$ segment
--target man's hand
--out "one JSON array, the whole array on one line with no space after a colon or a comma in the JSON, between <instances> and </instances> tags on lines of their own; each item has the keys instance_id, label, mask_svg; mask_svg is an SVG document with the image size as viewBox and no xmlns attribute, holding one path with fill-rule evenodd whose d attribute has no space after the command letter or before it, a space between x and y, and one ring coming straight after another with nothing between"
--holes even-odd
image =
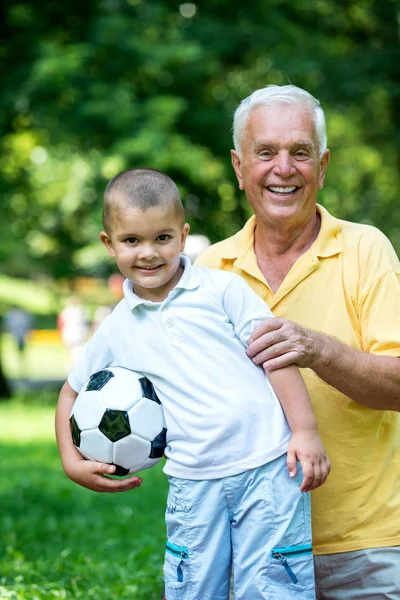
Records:
<instances>
[{"instance_id":1,"label":"man's hand","mask_svg":"<svg viewBox=\"0 0 400 600\"><path fill-rule=\"evenodd\" d=\"M297 432L293 433L288 447L287 456L287 464L290 476L293 477L297 474L297 460L301 465L303 473L303 480L300 489L301 492L306 492L314 489L322 485L326 480L331 469L331 464L321 440L316 430L300 430Z\"/></svg>"},{"instance_id":2,"label":"man's hand","mask_svg":"<svg viewBox=\"0 0 400 600\"><path fill-rule=\"evenodd\" d=\"M263 366L266 370L270 371L294 364L303 368L307 367L312 368L313 363L321 351L323 344L324 336L316 332L306 329L295 323L286 319L278 318L268 318L254 330L249 341L247 354L255 364Z\"/></svg>"},{"instance_id":3,"label":"man's hand","mask_svg":"<svg viewBox=\"0 0 400 600\"><path fill-rule=\"evenodd\" d=\"M82 486L94 491L101 492L108 492L113 493L127 491L131 489L139 487L142 483L142 479L138 477L134 476L125 479L117 480L106 476L109 475L114 475L116 467L113 465L82 459L71 461L68 465L64 465L64 469L67 476L72 480Z\"/></svg>"}]
</instances>

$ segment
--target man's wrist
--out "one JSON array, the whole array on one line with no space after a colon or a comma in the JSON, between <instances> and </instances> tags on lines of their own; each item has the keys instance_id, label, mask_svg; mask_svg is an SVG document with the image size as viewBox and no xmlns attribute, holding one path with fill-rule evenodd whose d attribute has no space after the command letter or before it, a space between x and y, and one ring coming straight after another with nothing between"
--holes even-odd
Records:
<instances>
[{"instance_id":1,"label":"man's wrist","mask_svg":"<svg viewBox=\"0 0 400 600\"><path fill-rule=\"evenodd\" d=\"M332 345L335 341L330 337L315 331L311 331L311 350L309 354L311 360L308 366L316 372L320 369L324 369L328 366L332 359L333 350Z\"/></svg>"}]
</instances>

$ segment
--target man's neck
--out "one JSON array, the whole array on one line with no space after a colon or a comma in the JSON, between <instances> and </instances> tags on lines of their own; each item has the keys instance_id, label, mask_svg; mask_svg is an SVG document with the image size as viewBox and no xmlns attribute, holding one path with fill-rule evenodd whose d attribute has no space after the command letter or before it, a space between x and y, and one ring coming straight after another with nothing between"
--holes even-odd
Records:
<instances>
[{"instance_id":1,"label":"man's neck","mask_svg":"<svg viewBox=\"0 0 400 600\"><path fill-rule=\"evenodd\" d=\"M274 293L278 290L283 281L298 258L309 249L319 234L321 223L320 215L316 212L315 217L302 226L294 228L283 228L267 226L261 222L257 222L255 232L254 249L259 267Z\"/></svg>"},{"instance_id":2,"label":"man's neck","mask_svg":"<svg viewBox=\"0 0 400 600\"><path fill-rule=\"evenodd\" d=\"M304 224L298 225L291 227L287 225L272 227L256 219L255 240L255 252L257 257L261 257L265 256L278 258L285 255L295 255L299 256L309 249L319 234L321 223L320 214L316 212L315 217Z\"/></svg>"}]
</instances>

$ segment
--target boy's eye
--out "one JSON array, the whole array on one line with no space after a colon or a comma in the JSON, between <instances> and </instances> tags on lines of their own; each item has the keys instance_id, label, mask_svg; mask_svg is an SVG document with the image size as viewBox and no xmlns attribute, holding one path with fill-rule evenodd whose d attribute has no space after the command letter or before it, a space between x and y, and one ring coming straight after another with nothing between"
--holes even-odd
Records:
<instances>
[{"instance_id":1,"label":"boy's eye","mask_svg":"<svg viewBox=\"0 0 400 600\"><path fill-rule=\"evenodd\" d=\"M129 244L134 244L138 242L138 239L134 237L130 237L125 239L125 242Z\"/></svg>"},{"instance_id":2,"label":"boy's eye","mask_svg":"<svg viewBox=\"0 0 400 600\"><path fill-rule=\"evenodd\" d=\"M166 234L163 234L159 235L157 239L160 241L168 241L170 239L170 235Z\"/></svg>"}]
</instances>

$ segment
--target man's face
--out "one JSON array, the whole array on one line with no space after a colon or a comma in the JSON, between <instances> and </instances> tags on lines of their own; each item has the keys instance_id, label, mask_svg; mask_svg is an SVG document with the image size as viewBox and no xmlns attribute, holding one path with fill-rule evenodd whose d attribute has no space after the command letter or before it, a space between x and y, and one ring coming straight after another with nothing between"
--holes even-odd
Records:
<instances>
[{"instance_id":1,"label":"man's face","mask_svg":"<svg viewBox=\"0 0 400 600\"><path fill-rule=\"evenodd\" d=\"M305 109L293 104L283 104L279 106L260 106L253 109L248 118L242 141L242 158L232 149L232 161L239 183L240 189L244 190L257 218L269 226L301 225L314 217L318 190L322 188L326 170L329 160L329 150L325 151L324 155L320 158L312 114Z\"/></svg>"}]
</instances>

